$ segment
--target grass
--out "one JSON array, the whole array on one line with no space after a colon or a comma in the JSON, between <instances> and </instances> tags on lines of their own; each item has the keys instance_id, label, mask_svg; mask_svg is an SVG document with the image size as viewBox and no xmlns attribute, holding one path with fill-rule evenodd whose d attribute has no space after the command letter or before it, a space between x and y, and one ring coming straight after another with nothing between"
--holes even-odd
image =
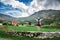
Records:
<instances>
[{"instance_id":1,"label":"grass","mask_svg":"<svg viewBox=\"0 0 60 40\"><path fill-rule=\"evenodd\" d=\"M34 38L26 37L22 37L18 36L17 38L17 36L7 35L4 31L0 30L0 40L60 40L60 37L50 38L44 38L46 39L38 38ZM38 31L36 27L26 26L3 26L5 27L1 29L8 31L6 30L8 30L21 31ZM52 28L41 28L41 30L39 31L44 32L60 32L60 29Z\"/></svg>"},{"instance_id":2,"label":"grass","mask_svg":"<svg viewBox=\"0 0 60 40\"><path fill-rule=\"evenodd\" d=\"M44 38L46 39L38 38L33 38L27 37L23 37L17 36L19 37L16 36L8 35L3 31L0 30L0 40L60 40L60 37L50 38Z\"/></svg>"},{"instance_id":3,"label":"grass","mask_svg":"<svg viewBox=\"0 0 60 40\"><path fill-rule=\"evenodd\" d=\"M10 28L10 30L19 31L38 31L36 25L35 27L27 26L5 26L5 28L9 30ZM60 32L60 29L56 28L42 28L41 27L40 32Z\"/></svg>"}]
</instances>

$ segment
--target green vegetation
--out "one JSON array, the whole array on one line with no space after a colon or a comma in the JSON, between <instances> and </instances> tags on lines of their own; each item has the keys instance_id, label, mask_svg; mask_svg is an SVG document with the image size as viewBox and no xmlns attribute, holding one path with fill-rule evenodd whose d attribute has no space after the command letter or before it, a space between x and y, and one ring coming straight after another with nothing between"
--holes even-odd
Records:
<instances>
[{"instance_id":1,"label":"green vegetation","mask_svg":"<svg viewBox=\"0 0 60 40\"><path fill-rule=\"evenodd\" d=\"M4 26L5 29L8 30L20 31L36 31L37 32L38 31L36 26L32 27L33 26ZM60 32L60 29L56 28L42 28L41 26L40 32Z\"/></svg>"},{"instance_id":2,"label":"green vegetation","mask_svg":"<svg viewBox=\"0 0 60 40\"><path fill-rule=\"evenodd\" d=\"M0 39L3 40L60 40L60 37L50 38L44 38L46 39L38 38L33 38L27 37L23 37L17 36L19 37L16 36L8 35L3 31L0 30Z\"/></svg>"}]
</instances>

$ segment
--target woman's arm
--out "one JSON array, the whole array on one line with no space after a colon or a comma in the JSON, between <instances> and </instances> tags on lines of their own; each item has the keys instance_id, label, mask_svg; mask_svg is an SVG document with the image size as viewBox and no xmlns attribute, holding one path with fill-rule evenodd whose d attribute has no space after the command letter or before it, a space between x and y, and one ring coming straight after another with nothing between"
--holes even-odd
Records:
<instances>
[{"instance_id":1,"label":"woman's arm","mask_svg":"<svg viewBox=\"0 0 60 40\"><path fill-rule=\"evenodd\" d=\"M40 19L40 24L42 24L42 20L44 19Z\"/></svg>"}]
</instances>

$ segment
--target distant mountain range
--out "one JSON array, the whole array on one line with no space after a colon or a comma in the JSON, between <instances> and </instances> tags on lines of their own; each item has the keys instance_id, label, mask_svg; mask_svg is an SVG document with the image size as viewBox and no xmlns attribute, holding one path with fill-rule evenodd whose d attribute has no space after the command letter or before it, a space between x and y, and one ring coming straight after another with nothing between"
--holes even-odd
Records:
<instances>
[{"instance_id":1,"label":"distant mountain range","mask_svg":"<svg viewBox=\"0 0 60 40\"><path fill-rule=\"evenodd\" d=\"M23 19L29 21L36 20L32 17L38 18L38 17L46 19L51 19L60 20L60 10L53 10L49 9L51 10L43 10L36 12L30 16L25 18L21 18L23 21Z\"/></svg>"},{"instance_id":2,"label":"distant mountain range","mask_svg":"<svg viewBox=\"0 0 60 40\"><path fill-rule=\"evenodd\" d=\"M17 18L16 18L6 15L0 13L0 20L9 20L7 21L11 20L10 21L14 20L21 21L33 21L34 20L33 16L34 17L38 18L37 17L48 19L52 19L55 18L56 20L60 20L60 10L53 10L49 9L51 10L43 10L36 12L30 16L29 17Z\"/></svg>"},{"instance_id":3,"label":"distant mountain range","mask_svg":"<svg viewBox=\"0 0 60 40\"><path fill-rule=\"evenodd\" d=\"M6 20L10 21L14 19L13 17L3 14L0 13L0 20Z\"/></svg>"}]
</instances>

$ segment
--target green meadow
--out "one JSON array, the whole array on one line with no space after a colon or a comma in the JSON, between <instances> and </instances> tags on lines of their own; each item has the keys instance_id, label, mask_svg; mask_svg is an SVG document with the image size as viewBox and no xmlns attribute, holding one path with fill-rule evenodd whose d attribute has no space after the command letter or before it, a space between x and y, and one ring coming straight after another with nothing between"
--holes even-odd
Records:
<instances>
[{"instance_id":1,"label":"green meadow","mask_svg":"<svg viewBox=\"0 0 60 40\"><path fill-rule=\"evenodd\" d=\"M23 25L17 26L13 26L5 25L1 28L0 29L0 40L60 40L60 37L50 38L41 39L43 38L36 38L24 37L26 36L22 37L19 36L17 37L18 36L8 35L4 32L6 31L23 31L24 32L29 31L33 31L38 32L37 27L35 26L21 26ZM60 32L60 29L58 28L45 28L41 27L40 30L40 32Z\"/></svg>"},{"instance_id":2,"label":"green meadow","mask_svg":"<svg viewBox=\"0 0 60 40\"><path fill-rule=\"evenodd\" d=\"M27 31L34 31L38 32L37 27L35 26L31 27L33 26L4 26L4 29L8 30L19 31L24 31L22 32ZM60 32L60 29L58 28L45 28L41 27L40 30L40 32Z\"/></svg>"}]
</instances>

